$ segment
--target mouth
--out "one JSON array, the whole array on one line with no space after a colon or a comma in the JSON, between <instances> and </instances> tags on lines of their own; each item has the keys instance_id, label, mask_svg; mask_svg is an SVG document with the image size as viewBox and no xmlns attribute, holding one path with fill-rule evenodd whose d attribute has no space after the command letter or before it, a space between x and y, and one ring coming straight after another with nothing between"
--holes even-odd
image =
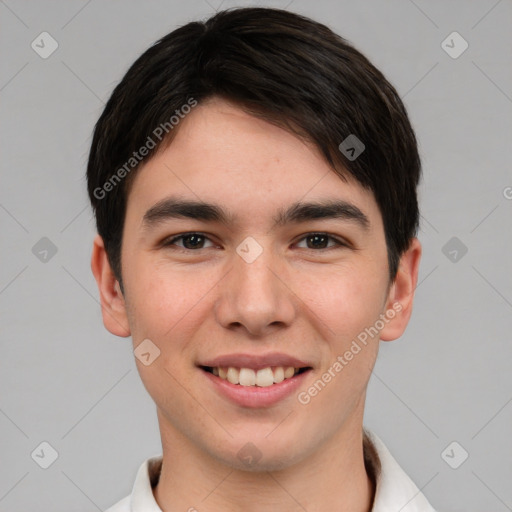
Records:
<instances>
[{"instance_id":1,"label":"mouth","mask_svg":"<svg viewBox=\"0 0 512 512\"><path fill-rule=\"evenodd\" d=\"M293 378L312 369L308 366L299 367L289 366L269 366L259 369L243 367L225 366L204 366L199 366L202 370L234 385L249 387L268 387L276 385Z\"/></svg>"},{"instance_id":2,"label":"mouth","mask_svg":"<svg viewBox=\"0 0 512 512\"><path fill-rule=\"evenodd\" d=\"M241 353L221 355L212 359L199 361L196 365L198 369L205 378L206 385L216 394L243 408L265 408L273 406L292 396L299 388L304 386L314 368L310 363L296 358L287 354L272 352L274 353L257 354Z\"/></svg>"}]
</instances>

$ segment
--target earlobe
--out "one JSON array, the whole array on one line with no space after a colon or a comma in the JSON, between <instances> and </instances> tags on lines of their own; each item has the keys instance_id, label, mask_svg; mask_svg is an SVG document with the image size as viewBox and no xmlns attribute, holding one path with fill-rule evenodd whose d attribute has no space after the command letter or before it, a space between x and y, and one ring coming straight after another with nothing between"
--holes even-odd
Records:
<instances>
[{"instance_id":1,"label":"earlobe","mask_svg":"<svg viewBox=\"0 0 512 512\"><path fill-rule=\"evenodd\" d=\"M405 330L410 318L412 311L414 295L417 283L420 259L422 250L420 242L417 238L412 238L408 249L402 255L400 259L399 268L395 279L390 288L387 299L385 312L387 322L380 334L380 339L384 341L391 341L396 339L402 335Z\"/></svg>"},{"instance_id":2,"label":"earlobe","mask_svg":"<svg viewBox=\"0 0 512 512\"><path fill-rule=\"evenodd\" d=\"M96 280L99 292L102 311L103 322L108 331L115 335L122 337L130 336L131 332L129 326L124 297L117 280L111 268L101 235L96 235L93 243L93 247L91 259L91 269Z\"/></svg>"}]
</instances>

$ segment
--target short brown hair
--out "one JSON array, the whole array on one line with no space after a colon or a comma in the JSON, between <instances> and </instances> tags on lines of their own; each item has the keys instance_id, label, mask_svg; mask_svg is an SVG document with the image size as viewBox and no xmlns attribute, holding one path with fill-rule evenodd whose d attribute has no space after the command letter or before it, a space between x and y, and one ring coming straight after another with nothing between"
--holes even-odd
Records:
<instances>
[{"instance_id":1,"label":"short brown hair","mask_svg":"<svg viewBox=\"0 0 512 512\"><path fill-rule=\"evenodd\" d=\"M171 117L192 99L197 102L216 96L231 100L248 112L291 131L315 144L342 180L347 173L365 188L372 191L382 215L387 246L390 280L395 278L400 256L408 247L418 228L419 216L416 189L422 172L415 135L400 97L381 72L347 41L322 24L286 10L254 7L229 9L216 14L205 22L191 22L173 31L155 43L136 60L116 87L95 127L87 169L88 192L96 216L97 230L103 239L111 266L121 284L121 245L127 198L131 182L140 164L134 161L133 170L125 164L145 144L159 126L168 127L165 134L147 152L146 160L170 143L180 124L169 127ZM348 158L339 145L351 135L362 141L365 150L355 159Z\"/></svg>"}]
</instances>

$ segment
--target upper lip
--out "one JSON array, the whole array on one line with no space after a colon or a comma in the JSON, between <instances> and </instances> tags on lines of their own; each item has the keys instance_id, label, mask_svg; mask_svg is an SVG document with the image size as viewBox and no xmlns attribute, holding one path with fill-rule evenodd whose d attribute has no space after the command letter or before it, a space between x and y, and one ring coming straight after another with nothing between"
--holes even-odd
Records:
<instances>
[{"instance_id":1,"label":"upper lip","mask_svg":"<svg viewBox=\"0 0 512 512\"><path fill-rule=\"evenodd\" d=\"M219 367L251 368L257 370L269 367L290 367L299 368L310 367L311 365L299 359L283 353L271 353L259 355L253 354L235 353L237 354L229 354L218 356L212 359L206 360L198 365L201 366L207 366L212 368Z\"/></svg>"}]
</instances>

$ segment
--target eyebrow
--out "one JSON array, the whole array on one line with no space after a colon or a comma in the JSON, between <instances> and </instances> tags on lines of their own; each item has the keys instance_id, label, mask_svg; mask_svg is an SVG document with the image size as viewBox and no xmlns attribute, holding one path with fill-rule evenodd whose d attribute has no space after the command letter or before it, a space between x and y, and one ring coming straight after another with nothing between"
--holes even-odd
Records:
<instances>
[{"instance_id":1,"label":"eyebrow","mask_svg":"<svg viewBox=\"0 0 512 512\"><path fill-rule=\"evenodd\" d=\"M346 201L333 199L313 202L296 202L285 208L281 209L273 219L275 223L271 229L293 223L302 223L313 220L324 219L339 219L354 222L366 231L370 228L370 220L358 207ZM235 216L217 204L199 201L195 201L169 197L160 201L145 212L142 221L143 229L150 229L167 220L179 218L185 218L208 222L216 222L226 225L235 224Z\"/></svg>"}]
</instances>

